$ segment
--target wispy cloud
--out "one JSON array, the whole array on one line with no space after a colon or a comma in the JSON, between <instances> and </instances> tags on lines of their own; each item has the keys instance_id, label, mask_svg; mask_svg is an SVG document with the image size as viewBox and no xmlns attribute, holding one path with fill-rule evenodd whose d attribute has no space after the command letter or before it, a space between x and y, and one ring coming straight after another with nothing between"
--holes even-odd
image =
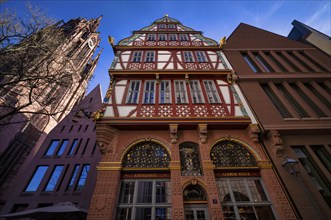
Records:
<instances>
[{"instance_id":1,"label":"wispy cloud","mask_svg":"<svg viewBox=\"0 0 331 220\"><path fill-rule=\"evenodd\" d=\"M253 18L257 26L261 26L263 25L271 19L278 11L283 5L285 3L282 1L279 1L272 3L268 10L261 12L262 13L258 12L256 13Z\"/></svg>"},{"instance_id":2,"label":"wispy cloud","mask_svg":"<svg viewBox=\"0 0 331 220\"><path fill-rule=\"evenodd\" d=\"M304 23L326 34L330 36L331 34L330 13L331 7L330 2L321 2L320 6L318 8Z\"/></svg>"}]
</instances>

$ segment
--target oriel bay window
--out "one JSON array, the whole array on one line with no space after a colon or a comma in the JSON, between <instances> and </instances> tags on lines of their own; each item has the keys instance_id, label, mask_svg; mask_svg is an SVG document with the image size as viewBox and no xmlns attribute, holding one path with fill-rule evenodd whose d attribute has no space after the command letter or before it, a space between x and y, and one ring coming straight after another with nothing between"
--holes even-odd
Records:
<instances>
[{"instance_id":1,"label":"oriel bay window","mask_svg":"<svg viewBox=\"0 0 331 220\"><path fill-rule=\"evenodd\" d=\"M144 104L153 104L155 100L155 81L153 80L147 80L145 81L144 98Z\"/></svg>"},{"instance_id":2,"label":"oriel bay window","mask_svg":"<svg viewBox=\"0 0 331 220\"><path fill-rule=\"evenodd\" d=\"M183 103L187 103L187 96L186 85L184 80L176 80L174 81L175 85L175 93L176 103L179 104Z\"/></svg>"},{"instance_id":3,"label":"oriel bay window","mask_svg":"<svg viewBox=\"0 0 331 220\"><path fill-rule=\"evenodd\" d=\"M199 81L197 80L190 80L190 86L192 101L194 103L204 103L204 99L202 93Z\"/></svg>"},{"instance_id":4,"label":"oriel bay window","mask_svg":"<svg viewBox=\"0 0 331 220\"><path fill-rule=\"evenodd\" d=\"M152 180L148 179L143 180L123 180L121 184L118 200L117 206L116 219L135 220L166 220L171 218L171 189L169 180L155 179Z\"/></svg>"},{"instance_id":5,"label":"oriel bay window","mask_svg":"<svg viewBox=\"0 0 331 220\"><path fill-rule=\"evenodd\" d=\"M140 82L141 81L138 81L134 80L130 82L129 89L128 91L126 103L135 104L137 104L139 96Z\"/></svg>"}]
</instances>

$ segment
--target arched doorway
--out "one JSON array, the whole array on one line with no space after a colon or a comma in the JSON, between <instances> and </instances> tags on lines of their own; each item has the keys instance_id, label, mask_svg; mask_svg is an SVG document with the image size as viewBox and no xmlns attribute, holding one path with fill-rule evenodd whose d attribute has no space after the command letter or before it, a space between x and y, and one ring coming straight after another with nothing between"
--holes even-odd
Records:
<instances>
[{"instance_id":1,"label":"arched doorway","mask_svg":"<svg viewBox=\"0 0 331 220\"><path fill-rule=\"evenodd\" d=\"M207 201L206 195L203 189L200 185L194 184L188 184L190 185L186 186L183 192L183 195L185 220L209 220Z\"/></svg>"}]
</instances>

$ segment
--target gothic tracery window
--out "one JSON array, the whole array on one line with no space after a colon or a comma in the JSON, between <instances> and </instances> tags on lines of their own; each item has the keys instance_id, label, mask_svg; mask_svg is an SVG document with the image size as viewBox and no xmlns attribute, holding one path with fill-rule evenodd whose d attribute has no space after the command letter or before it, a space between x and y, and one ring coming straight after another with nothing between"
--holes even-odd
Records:
<instances>
[{"instance_id":1,"label":"gothic tracery window","mask_svg":"<svg viewBox=\"0 0 331 220\"><path fill-rule=\"evenodd\" d=\"M169 166L170 157L166 150L160 145L154 142L150 141L146 141L137 144L130 149L125 156L122 163L123 167L130 168L165 168Z\"/></svg>"},{"instance_id":2,"label":"gothic tracery window","mask_svg":"<svg viewBox=\"0 0 331 220\"><path fill-rule=\"evenodd\" d=\"M252 154L244 147L239 143L235 141L229 140L222 140L212 147L210 155L211 159L216 167L244 167L257 166L257 164Z\"/></svg>"},{"instance_id":3,"label":"gothic tracery window","mask_svg":"<svg viewBox=\"0 0 331 220\"><path fill-rule=\"evenodd\" d=\"M179 145L180 152L181 170L181 175L186 176L191 176L202 175L202 169L200 160L199 145L195 143L191 142L185 142Z\"/></svg>"}]
</instances>

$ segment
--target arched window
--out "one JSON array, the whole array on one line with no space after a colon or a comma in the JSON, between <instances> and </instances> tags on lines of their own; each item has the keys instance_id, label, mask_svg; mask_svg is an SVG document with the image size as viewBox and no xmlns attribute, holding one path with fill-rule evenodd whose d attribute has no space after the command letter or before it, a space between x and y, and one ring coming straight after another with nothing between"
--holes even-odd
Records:
<instances>
[{"instance_id":1,"label":"arched window","mask_svg":"<svg viewBox=\"0 0 331 220\"><path fill-rule=\"evenodd\" d=\"M181 174L184 176L189 176L202 175L202 171L200 159L199 146L198 144L191 142L184 142L179 145L180 152L181 170Z\"/></svg>"},{"instance_id":2,"label":"arched window","mask_svg":"<svg viewBox=\"0 0 331 220\"><path fill-rule=\"evenodd\" d=\"M150 141L144 141L146 142L141 142L132 147L126 154L122 162L122 166L128 168L164 168L169 166L170 157L168 153L164 148L164 147L160 145L157 143Z\"/></svg>"},{"instance_id":3,"label":"arched window","mask_svg":"<svg viewBox=\"0 0 331 220\"><path fill-rule=\"evenodd\" d=\"M207 201L206 196L202 188L198 185L193 185L191 184L187 186L183 192L183 200L186 201Z\"/></svg>"},{"instance_id":4,"label":"arched window","mask_svg":"<svg viewBox=\"0 0 331 220\"><path fill-rule=\"evenodd\" d=\"M210 153L210 157L216 167L246 167L257 166L257 164L252 154L243 146L238 142L230 140L222 140L213 146Z\"/></svg>"}]
</instances>

